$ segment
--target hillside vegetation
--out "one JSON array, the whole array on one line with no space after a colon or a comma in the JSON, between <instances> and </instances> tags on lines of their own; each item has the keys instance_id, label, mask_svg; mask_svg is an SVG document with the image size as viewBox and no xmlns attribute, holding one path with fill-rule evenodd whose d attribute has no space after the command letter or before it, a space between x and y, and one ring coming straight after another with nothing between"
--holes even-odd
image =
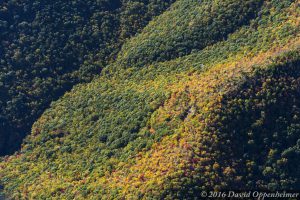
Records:
<instances>
[{"instance_id":1,"label":"hillside vegetation","mask_svg":"<svg viewBox=\"0 0 300 200\"><path fill-rule=\"evenodd\" d=\"M200 197L201 191L208 190L220 191L230 189L247 190L300 190L300 125L299 121L300 113L300 0L269 0L261 1L217 0L209 1L177 0L168 10L153 20L138 34L125 42L115 61L108 64L99 77L95 78L92 82L78 85L52 104L34 124L31 133L23 143L21 151L12 156L4 157L0 165L0 183L4 188L5 195L14 199L193 199Z\"/></svg>"},{"instance_id":2,"label":"hillside vegetation","mask_svg":"<svg viewBox=\"0 0 300 200\"><path fill-rule=\"evenodd\" d=\"M172 1L152 0L145 1L141 0L108 0L90 1L74 0L70 1L56 0L52 1L40 0L5 0L0 3L0 105L0 156L14 152L19 146L26 133L30 132L32 124L50 104L52 100L56 100L77 83L90 81L99 74L104 66L113 60L119 49L126 39L134 35L144 27L152 18L168 8Z\"/></svg>"},{"instance_id":3,"label":"hillside vegetation","mask_svg":"<svg viewBox=\"0 0 300 200\"><path fill-rule=\"evenodd\" d=\"M153 21L145 28L143 32L124 45L122 50L118 57L118 62L126 66L142 66L158 61L164 61L183 56L225 39L233 32L241 26L248 23L260 10L259 8L263 1L251 0L227 0L223 1L213 0L208 0L200 1L188 0L186 1L178 1L174 3L171 9L160 16L158 20Z\"/></svg>"}]
</instances>

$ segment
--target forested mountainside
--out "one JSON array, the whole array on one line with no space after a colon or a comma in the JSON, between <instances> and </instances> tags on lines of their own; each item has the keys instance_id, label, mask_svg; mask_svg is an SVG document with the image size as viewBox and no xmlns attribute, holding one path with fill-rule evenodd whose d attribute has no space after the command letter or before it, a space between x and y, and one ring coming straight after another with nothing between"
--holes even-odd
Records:
<instances>
[{"instance_id":1,"label":"forested mountainside","mask_svg":"<svg viewBox=\"0 0 300 200\"><path fill-rule=\"evenodd\" d=\"M58 0L51 1L41 0L5 0L0 2L0 107L0 155L12 153L19 147L25 135L29 132L33 123L43 112L50 105L51 101L57 99L77 83L91 81L93 77L99 74L104 66L114 60L114 57L126 39L134 35L144 27L152 18L168 8L173 0L106 0L90 1L74 0L70 1Z\"/></svg>"},{"instance_id":2,"label":"forested mountainside","mask_svg":"<svg viewBox=\"0 0 300 200\"><path fill-rule=\"evenodd\" d=\"M141 32L126 41L116 56L116 61L107 62L100 76L89 83L79 84L52 104L32 126L31 134L24 140L21 150L13 155L2 158L0 166L0 184L6 197L15 199L199 199L201 192L210 190L221 191L230 189L245 190L300 190L300 29L300 0L176 0L169 8L149 22Z\"/></svg>"}]
</instances>

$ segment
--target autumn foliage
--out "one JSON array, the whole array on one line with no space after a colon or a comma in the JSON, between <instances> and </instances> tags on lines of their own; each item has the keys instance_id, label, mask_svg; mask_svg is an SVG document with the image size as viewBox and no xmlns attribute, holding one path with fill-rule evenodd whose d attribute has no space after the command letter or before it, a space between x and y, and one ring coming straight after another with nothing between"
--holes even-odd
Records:
<instances>
[{"instance_id":1,"label":"autumn foliage","mask_svg":"<svg viewBox=\"0 0 300 200\"><path fill-rule=\"evenodd\" d=\"M219 191L231 189L246 190L299 190L300 180L299 158L300 146L300 62L299 1L286 0L244 1L229 0L223 1L193 1L177 0L170 8L150 22L140 33L125 42L115 61L106 66L99 77L88 83L78 85L52 104L34 124L31 133L24 141L21 150L14 155L2 158L0 166L0 184L4 186L4 193L9 197L17 199L195 199L203 190L212 190ZM213 13L213 18L221 19L212 24L209 13ZM179 35L184 35L186 40L182 40ZM189 6L186 2L191 2L195 6ZM234 9L238 3L240 9ZM175 34L168 35L169 30ZM198 28L188 29L192 26Z\"/></svg>"}]
</instances>

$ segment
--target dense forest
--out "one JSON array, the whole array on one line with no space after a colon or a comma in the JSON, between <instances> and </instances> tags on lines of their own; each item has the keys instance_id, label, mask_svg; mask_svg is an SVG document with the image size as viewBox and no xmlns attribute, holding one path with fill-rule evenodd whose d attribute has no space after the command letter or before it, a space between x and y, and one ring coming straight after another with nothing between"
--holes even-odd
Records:
<instances>
[{"instance_id":1,"label":"dense forest","mask_svg":"<svg viewBox=\"0 0 300 200\"><path fill-rule=\"evenodd\" d=\"M115 0L83 1L79 0L65 1L25 0L19 1L5 0L0 5L0 29L1 33L0 58L0 134L1 138L0 145L0 155L11 153L19 146L25 135L29 132L33 123L50 104L52 100L56 100L66 91L70 90L73 85L82 82L88 82L100 73L104 66L113 60L119 49L126 39L134 35L144 27L154 16L158 15L168 7L172 1L151 0L147 1Z\"/></svg>"},{"instance_id":2,"label":"dense forest","mask_svg":"<svg viewBox=\"0 0 300 200\"><path fill-rule=\"evenodd\" d=\"M0 184L6 197L13 199L199 199L202 191L252 190L267 191L300 190L300 0L185 0L163 1L158 0L120 1L105 0L91 1L42 2L37 0L9 1L0 3L1 54L0 83L1 139L2 155L12 153L21 142L23 147L14 154L0 157Z\"/></svg>"}]
</instances>

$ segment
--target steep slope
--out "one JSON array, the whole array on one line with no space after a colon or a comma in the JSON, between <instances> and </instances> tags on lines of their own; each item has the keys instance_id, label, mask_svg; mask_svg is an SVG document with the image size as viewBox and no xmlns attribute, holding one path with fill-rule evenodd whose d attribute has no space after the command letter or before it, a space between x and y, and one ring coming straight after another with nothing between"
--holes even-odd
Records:
<instances>
[{"instance_id":1,"label":"steep slope","mask_svg":"<svg viewBox=\"0 0 300 200\"><path fill-rule=\"evenodd\" d=\"M168 17L161 20L161 16L149 24L138 37L144 36L141 42L133 42L135 37L125 45L116 62L98 78L91 83L79 85L53 104L33 126L31 135L27 137L20 152L13 156L3 158L0 167L0 179L6 194L14 199L44 199L48 198L59 199L121 199L125 198L140 199L178 199L198 197L201 190L244 189L299 189L299 123L297 119L299 114L300 38L299 26L300 18L299 1L286 1L269 0L256 8L257 17L234 28L235 32L214 42L209 41L210 46L200 47L188 55L164 62L145 58L145 62L154 64L126 66L122 60L126 54L126 47L134 43L135 48L142 46L148 31L154 23L159 31ZM184 0L178 0L169 11L183 10Z\"/></svg>"},{"instance_id":2,"label":"steep slope","mask_svg":"<svg viewBox=\"0 0 300 200\"><path fill-rule=\"evenodd\" d=\"M53 1L37 0L5 0L0 2L0 35L1 39L0 50L0 155L14 152L21 143L25 133L29 132L34 121L39 117L52 101L58 98L71 88L75 83L90 81L93 77L98 75L104 66L111 61L124 41L138 32L155 16L168 8L172 1L148 0L150 1L138 0L132 1L122 0L83 1L79 0L67 1L57 0Z\"/></svg>"},{"instance_id":3,"label":"steep slope","mask_svg":"<svg viewBox=\"0 0 300 200\"><path fill-rule=\"evenodd\" d=\"M119 64L129 67L136 66L143 66L158 61L164 61L179 57L186 55L227 38L229 34L233 32L242 25L246 24L259 13L261 5L263 1L251 0L230 0L220 1L216 0L210 1L200 1L189 0L185 1L177 1L170 10L161 15L158 20L152 21L141 34L131 40L123 46L123 50L119 53L118 60Z\"/></svg>"},{"instance_id":4,"label":"steep slope","mask_svg":"<svg viewBox=\"0 0 300 200\"><path fill-rule=\"evenodd\" d=\"M284 62L266 66L267 70L256 69L251 73L253 65L244 66L244 60L224 69L220 68L213 69L202 75L192 75L190 80L181 84L183 85L160 111L157 120L159 125L170 128L176 133L169 137L165 137L160 143L153 145L151 149L137 155L134 163L119 164L116 171L99 180L92 179L87 185L96 187L99 183L103 189L101 195L109 199L120 198L140 198L151 199L154 195L155 199L192 199L200 196L201 191L212 190L219 191L231 189L244 190L286 190L290 189L299 190L299 123L297 119L299 112L299 42L298 49L276 59ZM237 66L243 66L243 69L232 69ZM220 72L227 75L220 76ZM174 131L174 122L177 126ZM242 84L236 87L236 83ZM173 121L170 122L170 114Z\"/></svg>"}]
</instances>

